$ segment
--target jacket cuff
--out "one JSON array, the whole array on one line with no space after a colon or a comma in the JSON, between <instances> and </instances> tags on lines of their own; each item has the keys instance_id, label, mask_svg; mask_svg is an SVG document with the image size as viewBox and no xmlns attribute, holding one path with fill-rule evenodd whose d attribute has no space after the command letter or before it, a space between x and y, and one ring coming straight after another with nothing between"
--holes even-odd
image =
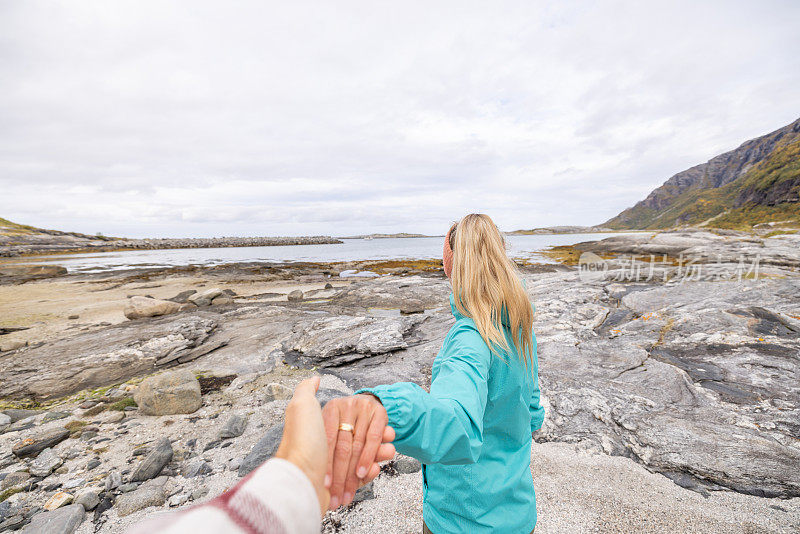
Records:
<instances>
[{"instance_id":1,"label":"jacket cuff","mask_svg":"<svg viewBox=\"0 0 800 534\"><path fill-rule=\"evenodd\" d=\"M394 385L382 385L371 388L364 388L356 391L355 394L366 393L376 396L387 411L388 423L397 432L396 440L400 438L401 429L405 427L410 410L410 406L408 400L405 396L394 390Z\"/></svg>"}]
</instances>

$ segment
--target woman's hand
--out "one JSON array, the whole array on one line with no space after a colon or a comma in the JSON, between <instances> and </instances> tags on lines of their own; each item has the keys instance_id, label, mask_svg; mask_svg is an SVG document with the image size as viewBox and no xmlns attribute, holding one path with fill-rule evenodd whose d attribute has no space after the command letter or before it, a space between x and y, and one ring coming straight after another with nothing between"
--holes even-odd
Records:
<instances>
[{"instance_id":1,"label":"woman's hand","mask_svg":"<svg viewBox=\"0 0 800 534\"><path fill-rule=\"evenodd\" d=\"M328 402L323 409L323 417L328 446L328 465L325 486L330 488L330 508L334 509L341 505L349 504L358 488L376 477L380 471L379 462L394 458L395 450L391 442L395 437L394 431L389 425L386 410L375 396L363 394L353 396L334 399ZM342 424L351 425L353 431L339 429Z\"/></svg>"},{"instance_id":2,"label":"woman's hand","mask_svg":"<svg viewBox=\"0 0 800 534\"><path fill-rule=\"evenodd\" d=\"M321 515L327 510L329 502L329 493L323 482L327 466L325 429L323 423L320 405L315 395L320 383L320 376L315 376L302 381L295 389L294 394L286 409L283 437L275 457L284 459L296 465L308 477L317 493Z\"/></svg>"}]
</instances>

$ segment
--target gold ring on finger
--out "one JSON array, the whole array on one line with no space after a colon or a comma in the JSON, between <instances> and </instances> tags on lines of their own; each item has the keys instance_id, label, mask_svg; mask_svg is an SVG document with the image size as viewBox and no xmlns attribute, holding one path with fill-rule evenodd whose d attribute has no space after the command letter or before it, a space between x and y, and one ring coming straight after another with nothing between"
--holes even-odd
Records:
<instances>
[{"instance_id":1,"label":"gold ring on finger","mask_svg":"<svg viewBox=\"0 0 800 534\"><path fill-rule=\"evenodd\" d=\"M339 430L350 432L352 434L354 434L354 428L351 424L347 423L340 423L338 427Z\"/></svg>"}]
</instances>

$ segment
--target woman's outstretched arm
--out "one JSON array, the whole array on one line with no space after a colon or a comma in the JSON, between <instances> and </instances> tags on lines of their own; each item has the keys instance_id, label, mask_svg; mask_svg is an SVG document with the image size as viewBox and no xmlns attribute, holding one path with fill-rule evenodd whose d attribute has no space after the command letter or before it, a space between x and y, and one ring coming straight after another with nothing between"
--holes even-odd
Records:
<instances>
[{"instance_id":1,"label":"woman's outstretched arm","mask_svg":"<svg viewBox=\"0 0 800 534\"><path fill-rule=\"evenodd\" d=\"M447 353L439 354L438 373L428 393L416 383L404 382L361 390L377 396L386 409L390 426L395 430L395 439L393 443L398 451L418 459L424 463L461 464L474 463L480 455L483 442L483 417L487 401L487 384L490 361L490 353L477 332L470 327L466 326L453 333L453 340L445 345Z\"/></svg>"},{"instance_id":2,"label":"woman's outstretched arm","mask_svg":"<svg viewBox=\"0 0 800 534\"><path fill-rule=\"evenodd\" d=\"M429 394L415 383L399 383L360 390L355 396L331 400L323 412L329 446L329 464L326 484L330 489L332 509L350 501L360 479L372 462L384 428L393 434L395 447L401 452L415 457L426 463L463 464L478 461L483 441L483 416L487 400L487 381L491 357L488 349L475 328L467 324L458 324L448 335L443 348L436 361L437 374ZM354 434L339 430L340 422L354 425Z\"/></svg>"}]
</instances>

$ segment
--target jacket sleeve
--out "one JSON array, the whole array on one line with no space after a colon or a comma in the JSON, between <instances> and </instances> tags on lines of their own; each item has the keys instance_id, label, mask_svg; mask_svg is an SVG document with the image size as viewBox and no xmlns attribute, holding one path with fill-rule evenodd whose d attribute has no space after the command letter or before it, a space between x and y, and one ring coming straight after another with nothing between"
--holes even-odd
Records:
<instances>
[{"instance_id":1,"label":"jacket sleeve","mask_svg":"<svg viewBox=\"0 0 800 534\"><path fill-rule=\"evenodd\" d=\"M530 402L531 422L531 431L532 433L540 429L543 423L545 415L544 407L541 404L541 395L538 376L538 362L536 341L535 334L533 334L533 349L532 353L533 373L533 389Z\"/></svg>"},{"instance_id":2,"label":"jacket sleeve","mask_svg":"<svg viewBox=\"0 0 800 534\"><path fill-rule=\"evenodd\" d=\"M264 463L227 491L209 502L193 506L184 510L156 514L128 529L126 534L181 534L189 532L193 534L218 533L243 534L256 532L262 534L318 534L320 530L319 501L312 483L298 467L284 459L272 458Z\"/></svg>"},{"instance_id":3,"label":"jacket sleeve","mask_svg":"<svg viewBox=\"0 0 800 534\"><path fill-rule=\"evenodd\" d=\"M396 438L393 443L399 452L419 459L422 463L461 464L473 463L478 460L483 442L483 416L486 405L488 387L487 383L491 354L477 331L467 326L459 325L450 333L451 338L445 341L443 352L438 355L438 373L428 393L417 384L404 382L360 390L356 393L368 392L378 397L386 408L390 425L396 431Z\"/></svg>"}]
</instances>

